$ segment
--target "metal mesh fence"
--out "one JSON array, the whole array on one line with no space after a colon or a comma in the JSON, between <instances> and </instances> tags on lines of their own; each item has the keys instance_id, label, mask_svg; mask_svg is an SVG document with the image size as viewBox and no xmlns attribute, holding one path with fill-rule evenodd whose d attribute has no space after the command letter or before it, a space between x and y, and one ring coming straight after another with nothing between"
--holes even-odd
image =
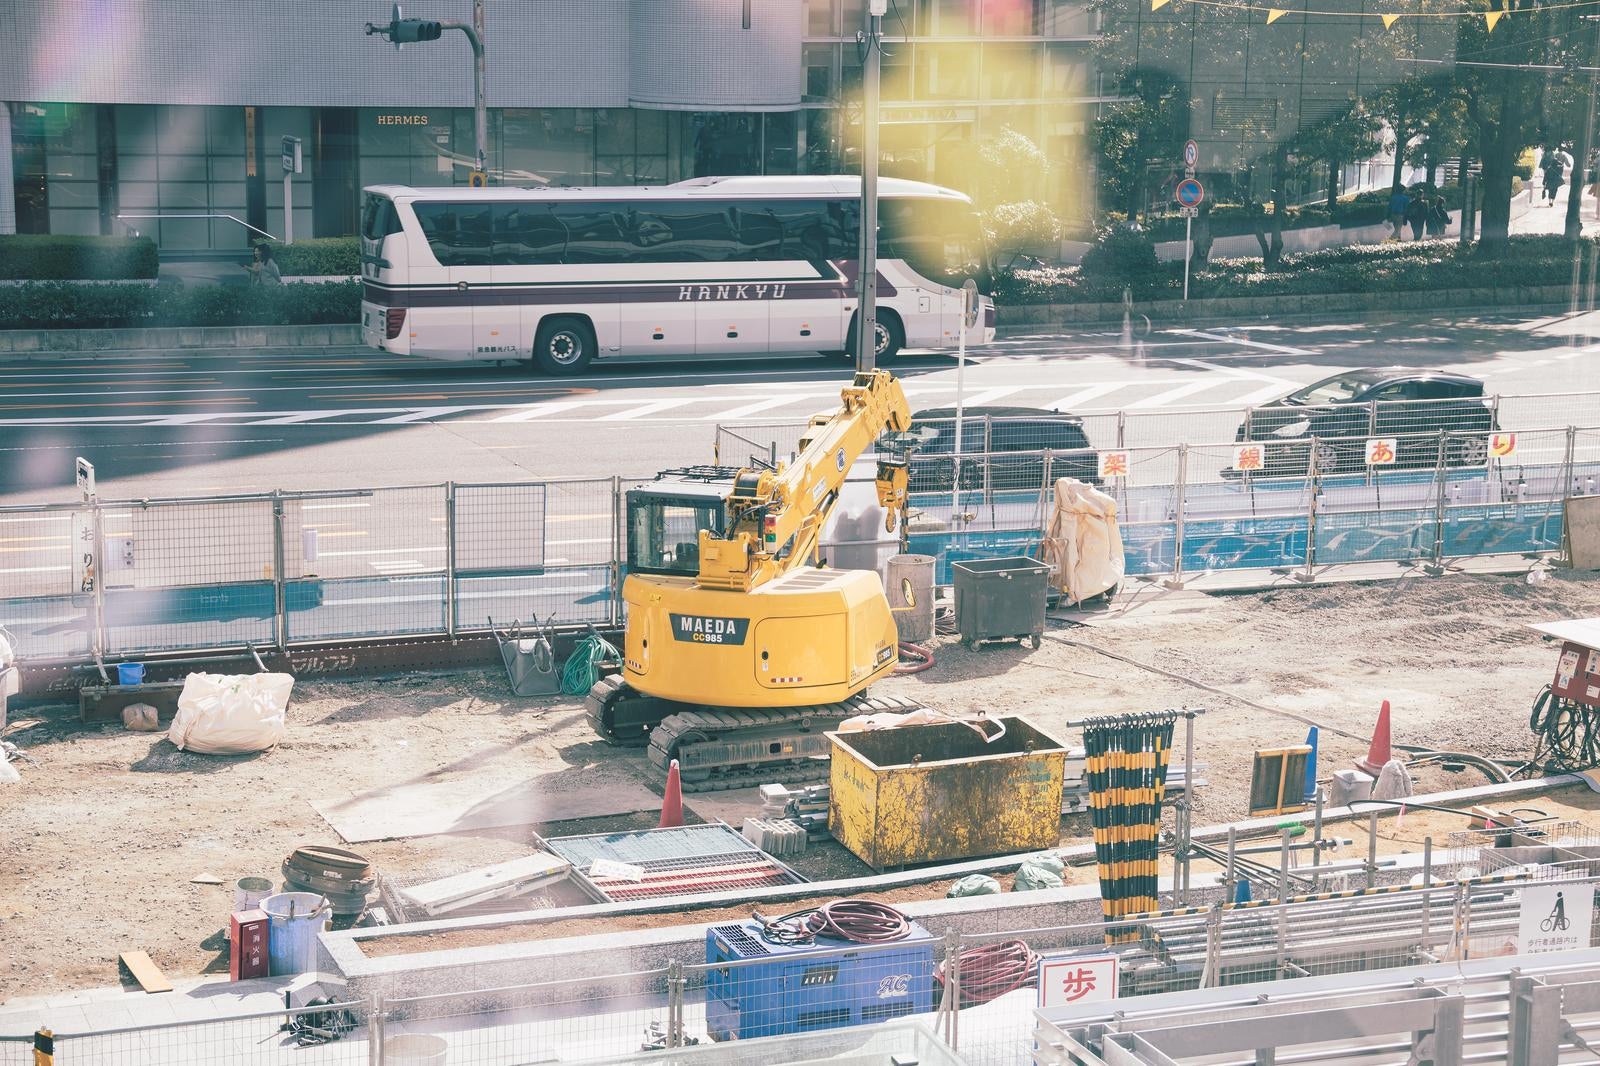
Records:
<instances>
[{"instance_id":1,"label":"metal mesh fence","mask_svg":"<svg viewBox=\"0 0 1600 1066\"><path fill-rule=\"evenodd\" d=\"M105 1031L83 1036L57 1035L54 1060L60 1066L100 1063L128 1066L261 1066L312 1064L316 1066L364 1066L370 1061L363 1003L348 1003L329 1006ZM299 1035L285 1026L296 1021L336 1036L335 1040L302 1044Z\"/></svg>"},{"instance_id":2,"label":"metal mesh fence","mask_svg":"<svg viewBox=\"0 0 1600 1066\"><path fill-rule=\"evenodd\" d=\"M603 984L593 979L549 982L511 988L387 1001L384 1034L386 1051L407 1038L429 1037L442 1042L443 1061L479 1063L495 1066L540 1062L613 1062L653 1045L665 1047L667 1030L672 1018L668 997L668 971L662 970L610 975Z\"/></svg>"}]
</instances>

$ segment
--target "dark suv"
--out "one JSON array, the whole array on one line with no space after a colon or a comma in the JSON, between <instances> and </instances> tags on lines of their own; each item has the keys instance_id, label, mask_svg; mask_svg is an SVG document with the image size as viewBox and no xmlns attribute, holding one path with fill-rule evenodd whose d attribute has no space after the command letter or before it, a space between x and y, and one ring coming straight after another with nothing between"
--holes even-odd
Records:
<instances>
[{"instance_id":1,"label":"dark suv","mask_svg":"<svg viewBox=\"0 0 1600 1066\"><path fill-rule=\"evenodd\" d=\"M1487 435L1497 429L1492 400L1486 399L1482 380L1459 374L1404 368L1350 370L1309 385L1252 411L1236 433L1236 442L1259 441L1264 443L1262 475L1304 475L1307 471L1311 438L1317 438L1317 468L1321 474L1365 471L1365 442L1371 438L1395 438L1395 460L1387 469L1433 468L1439 460L1439 432L1461 433L1447 440L1446 464L1455 467L1482 466L1487 459Z\"/></svg>"},{"instance_id":2,"label":"dark suv","mask_svg":"<svg viewBox=\"0 0 1600 1066\"><path fill-rule=\"evenodd\" d=\"M1063 454L1052 455L1051 478L1069 477L1099 485L1096 457L1085 434L1082 419L1069 414L1033 408L1007 407L966 407L962 419L961 455L974 457L961 463L962 489L982 489L986 486L983 453L990 452L987 486L996 490L1041 489L1045 475L1043 455L1023 455L1013 458L995 453L1050 451ZM956 408L927 409L914 414L910 430L890 443L896 450L911 449L909 485L912 492L951 491L954 474Z\"/></svg>"}]
</instances>

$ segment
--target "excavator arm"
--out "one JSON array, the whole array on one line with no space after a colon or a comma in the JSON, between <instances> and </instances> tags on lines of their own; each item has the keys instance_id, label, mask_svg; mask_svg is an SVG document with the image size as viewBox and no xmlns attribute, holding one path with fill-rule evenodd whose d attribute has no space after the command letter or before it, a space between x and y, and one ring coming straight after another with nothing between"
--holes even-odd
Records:
<instances>
[{"instance_id":1,"label":"excavator arm","mask_svg":"<svg viewBox=\"0 0 1600 1066\"><path fill-rule=\"evenodd\" d=\"M723 535L699 531L699 587L749 591L813 559L822 532L853 464L885 430L902 432L910 427L910 409L900 384L889 372L878 370L858 374L841 392L841 408L830 415L813 417L793 462L775 469L741 468L726 501L726 526ZM886 511L886 528L892 532L905 508L907 475L904 459L882 458L877 465L876 484L879 503Z\"/></svg>"}]
</instances>

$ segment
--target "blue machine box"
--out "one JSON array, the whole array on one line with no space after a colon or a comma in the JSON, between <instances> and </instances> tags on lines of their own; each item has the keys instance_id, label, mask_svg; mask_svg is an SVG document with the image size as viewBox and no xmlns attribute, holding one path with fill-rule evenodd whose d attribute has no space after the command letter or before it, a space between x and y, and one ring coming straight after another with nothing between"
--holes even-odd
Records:
<instances>
[{"instance_id":1,"label":"blue machine box","mask_svg":"<svg viewBox=\"0 0 1600 1066\"><path fill-rule=\"evenodd\" d=\"M759 923L745 922L710 927L707 932L707 962L706 1025L712 1040L746 1039L866 1024L934 1010L935 937L913 922L911 935L891 946L866 949L850 942L821 938L809 945L780 944L763 939Z\"/></svg>"}]
</instances>

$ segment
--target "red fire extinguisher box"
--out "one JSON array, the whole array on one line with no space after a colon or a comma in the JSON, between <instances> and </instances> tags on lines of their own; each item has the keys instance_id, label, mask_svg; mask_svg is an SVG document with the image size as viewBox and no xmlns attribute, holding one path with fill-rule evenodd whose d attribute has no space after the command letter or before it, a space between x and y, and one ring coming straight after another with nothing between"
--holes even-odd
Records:
<instances>
[{"instance_id":1,"label":"red fire extinguisher box","mask_svg":"<svg viewBox=\"0 0 1600 1066\"><path fill-rule=\"evenodd\" d=\"M230 956L229 970L231 979L239 980L269 976L268 952L269 916L258 908L233 913L230 917L229 932Z\"/></svg>"}]
</instances>

